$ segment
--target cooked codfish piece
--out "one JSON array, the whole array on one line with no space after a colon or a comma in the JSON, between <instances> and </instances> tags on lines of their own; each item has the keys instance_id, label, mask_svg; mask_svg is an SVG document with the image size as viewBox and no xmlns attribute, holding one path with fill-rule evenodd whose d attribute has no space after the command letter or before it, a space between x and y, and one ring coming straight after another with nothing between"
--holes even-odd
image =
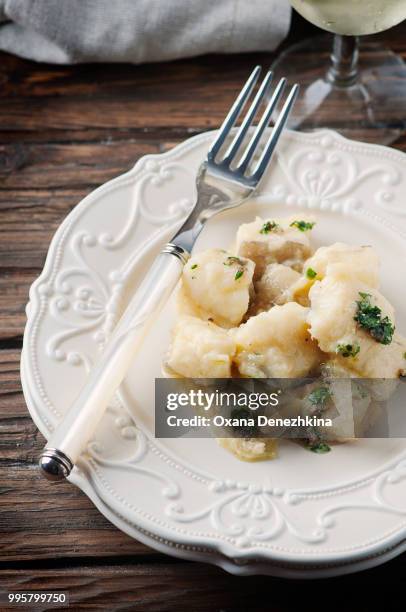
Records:
<instances>
[{"instance_id":1,"label":"cooked codfish piece","mask_svg":"<svg viewBox=\"0 0 406 612\"><path fill-rule=\"evenodd\" d=\"M330 376L335 375L339 378L330 381L329 388L332 394L332 400L323 413L323 417L332 419L332 427L319 427L318 431L322 438L330 441L334 440L344 442L351 438L364 437L370 428L377 425L380 419L386 422L385 407L382 403L391 397L400 383L398 379L388 379L378 380L361 378L344 365L340 364L334 358L325 365L324 374ZM339 377L345 379L340 381Z\"/></svg>"},{"instance_id":2,"label":"cooked codfish piece","mask_svg":"<svg viewBox=\"0 0 406 612\"><path fill-rule=\"evenodd\" d=\"M268 303L268 308L273 305L282 305L291 299L289 290L300 277L300 274L292 268L282 264L274 263L267 266L263 275L257 283L255 287L258 298L262 303Z\"/></svg>"},{"instance_id":3,"label":"cooked codfish piece","mask_svg":"<svg viewBox=\"0 0 406 612\"><path fill-rule=\"evenodd\" d=\"M342 378L346 379L355 378L359 378L356 372L352 368L348 367L348 360L340 360L335 353L334 355L326 355L326 358L321 365L320 372L323 377L332 378Z\"/></svg>"},{"instance_id":4,"label":"cooked codfish piece","mask_svg":"<svg viewBox=\"0 0 406 612\"><path fill-rule=\"evenodd\" d=\"M316 344L311 340L306 319L308 310L296 303L291 302L281 306L275 306L270 310L253 317L236 329L229 332L237 343L237 352L234 358L240 373L249 377L273 377L277 378L305 376L322 361L322 356Z\"/></svg>"},{"instance_id":5,"label":"cooked codfish piece","mask_svg":"<svg viewBox=\"0 0 406 612\"><path fill-rule=\"evenodd\" d=\"M326 274L330 266L338 263L347 265L349 275L359 280L369 286L375 288L379 288L379 259L372 247L368 246L359 247L338 242L328 246L324 246L317 249L313 256L304 262L303 269L303 274L291 289L292 296L294 300L303 305L309 306L308 295L310 289L317 280L322 280Z\"/></svg>"},{"instance_id":6,"label":"cooked codfish piece","mask_svg":"<svg viewBox=\"0 0 406 612\"><path fill-rule=\"evenodd\" d=\"M255 295L248 312L251 316L270 309L273 305L281 305L291 300L290 288L302 277L299 273L291 268L282 264L274 263L268 265L265 269L263 276L255 283Z\"/></svg>"},{"instance_id":7,"label":"cooked codfish piece","mask_svg":"<svg viewBox=\"0 0 406 612\"><path fill-rule=\"evenodd\" d=\"M186 265L183 273L180 300L191 302L188 306L181 305L181 310L207 320L211 319L218 325L226 328L238 325L241 321L248 308L250 287L252 280L255 264L247 258L237 257L228 252L218 249L209 249L192 256Z\"/></svg>"},{"instance_id":8,"label":"cooked codfish piece","mask_svg":"<svg viewBox=\"0 0 406 612\"><path fill-rule=\"evenodd\" d=\"M277 450L277 440L266 438L218 438L217 440L220 446L232 453L239 459L245 461L256 461L276 458Z\"/></svg>"},{"instance_id":9,"label":"cooked codfish piece","mask_svg":"<svg viewBox=\"0 0 406 612\"><path fill-rule=\"evenodd\" d=\"M318 343L321 350L327 353L335 354L338 360L345 361L347 367L355 370L361 376L373 378L393 378L399 376L405 365L404 353L405 349L405 340L397 334L393 334L395 322L394 310L390 303L375 289L371 288L352 276L346 264L332 264L323 280L315 283L309 293L311 307L307 318L312 336ZM364 312L364 324L354 320Z\"/></svg>"},{"instance_id":10,"label":"cooked codfish piece","mask_svg":"<svg viewBox=\"0 0 406 612\"><path fill-rule=\"evenodd\" d=\"M313 256L306 261L304 265L304 271L310 268L316 272L318 280L325 277L328 265L339 263L347 265L349 275L360 280L363 283L374 288L379 288L379 260L377 255L371 246L354 246L338 242L328 246L324 246L317 249Z\"/></svg>"},{"instance_id":11,"label":"cooked codfish piece","mask_svg":"<svg viewBox=\"0 0 406 612\"><path fill-rule=\"evenodd\" d=\"M225 330L210 322L201 320L190 316L180 318L173 331L173 336L167 360L167 364L171 370L184 377L201 378L226 378L231 376L231 366L236 347L233 339Z\"/></svg>"},{"instance_id":12,"label":"cooked codfish piece","mask_svg":"<svg viewBox=\"0 0 406 612\"><path fill-rule=\"evenodd\" d=\"M254 261L256 265L254 278L259 279L263 274L267 265L271 263L282 263L301 271L304 260L310 256L311 252L309 237L310 231L315 222L300 215L300 219L292 217L285 219L264 219L257 217L254 222L241 225L238 230L236 240L236 247L238 254Z\"/></svg>"},{"instance_id":13,"label":"cooked codfish piece","mask_svg":"<svg viewBox=\"0 0 406 612\"><path fill-rule=\"evenodd\" d=\"M390 378L396 378L403 375L406 362L404 355L406 350L406 340L399 334L395 334L390 345L384 345L375 343L368 339L369 347L365 346L363 354L359 353L359 360L355 359L354 366L364 377L381 379ZM382 390L382 382L376 386L378 395Z\"/></svg>"},{"instance_id":14,"label":"cooked codfish piece","mask_svg":"<svg viewBox=\"0 0 406 612\"><path fill-rule=\"evenodd\" d=\"M322 364L321 371L323 375L334 378L358 378L362 382L352 381L358 386L361 397L369 397L379 402L388 400L394 393L397 387L400 383L397 378L369 379L363 379L357 371L347 365L353 360L340 358L335 355L328 359ZM406 348L406 340L395 334L393 342L401 342L403 347Z\"/></svg>"}]
</instances>

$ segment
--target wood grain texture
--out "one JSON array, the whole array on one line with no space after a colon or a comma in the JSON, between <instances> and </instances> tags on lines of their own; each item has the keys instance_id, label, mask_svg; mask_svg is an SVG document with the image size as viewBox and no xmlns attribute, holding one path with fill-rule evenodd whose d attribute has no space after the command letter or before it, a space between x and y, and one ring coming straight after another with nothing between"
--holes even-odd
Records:
<instances>
[{"instance_id":1,"label":"wood grain texture","mask_svg":"<svg viewBox=\"0 0 406 612\"><path fill-rule=\"evenodd\" d=\"M53 485L44 480L37 469L37 459L45 441L28 415L21 389L19 370L19 350L2 350L0 356L0 562L33 559L58 559L62 558L125 555L135 556L153 554L148 548L114 529L81 491L66 482Z\"/></svg>"},{"instance_id":2,"label":"wood grain texture","mask_svg":"<svg viewBox=\"0 0 406 612\"><path fill-rule=\"evenodd\" d=\"M286 581L260 577L243 579L227 575L221 569L174 559L161 555L115 529L79 490L66 483L52 485L40 478L35 465L44 441L29 416L21 390L19 363L29 286L41 271L50 239L67 213L87 194L97 186L130 168L144 154L163 152L189 136L218 125L251 67L258 62L268 66L274 57L269 54L211 57L145 66L116 65L52 66L34 63L0 53L0 589L69 589L73 609L158 611L165 610L263 610L271 599L276 610L306 609L305 602L319 602L311 583L297 582L298 590L292 590ZM384 566L352 577L323 582L346 602L355 588L365 592L375 580L381 582L394 598L398 577L404 573L405 556ZM406 27L400 26L379 38L406 58ZM284 47L303 37L315 35L319 31L296 17ZM406 151L406 134L395 143L396 148ZM366 609L361 602L356 610Z\"/></svg>"},{"instance_id":3,"label":"wood grain texture","mask_svg":"<svg viewBox=\"0 0 406 612\"><path fill-rule=\"evenodd\" d=\"M318 582L299 580L294 582L262 576L245 577L231 576L218 568L199 563L188 563L175 559L165 562L165 557L158 557L147 564L143 562L123 563L121 559L114 565L110 563L67 567L62 569L55 567L31 567L28 563L24 569L4 571L0 576L0 590L18 589L23 590L68 590L71 608L85 610L102 610L110 612L138 611L147 612L177 612L184 609L193 612L229 612L233 611L258 612L272 611L281 612L309 611L325 604L331 610L369 612L376 610L372 603L371 588L373 581L378 580L388 599L387 610L400 610L395 598L401 595L401 583L394 573L386 575L382 582L382 569L376 568L363 573ZM399 560L399 572L406 569L403 561ZM334 595L328 591L334 588Z\"/></svg>"}]
</instances>

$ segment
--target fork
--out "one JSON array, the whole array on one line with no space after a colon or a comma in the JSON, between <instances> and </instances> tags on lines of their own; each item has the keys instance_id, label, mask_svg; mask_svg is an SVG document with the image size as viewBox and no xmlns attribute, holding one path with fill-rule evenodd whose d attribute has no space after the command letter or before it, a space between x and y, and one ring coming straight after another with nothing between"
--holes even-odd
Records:
<instances>
[{"instance_id":1,"label":"fork","mask_svg":"<svg viewBox=\"0 0 406 612\"><path fill-rule=\"evenodd\" d=\"M127 307L104 350L75 401L54 431L40 457L39 465L43 474L50 480L60 480L68 476L91 437L106 408L123 379L153 324L178 282L196 240L208 219L220 212L240 205L256 189L268 166L280 136L296 99L299 88L297 84L292 87L261 153L260 148L264 135L286 86L286 79L282 78L276 86L252 135L248 134L261 105L270 93L272 71L266 74L240 126L234 135L232 129L252 95L262 67L256 66L236 99L224 121L208 153L207 158L200 166L197 177L197 198L195 206L172 240L165 245ZM248 144L242 147L247 137ZM254 158L259 151L259 160Z\"/></svg>"}]
</instances>

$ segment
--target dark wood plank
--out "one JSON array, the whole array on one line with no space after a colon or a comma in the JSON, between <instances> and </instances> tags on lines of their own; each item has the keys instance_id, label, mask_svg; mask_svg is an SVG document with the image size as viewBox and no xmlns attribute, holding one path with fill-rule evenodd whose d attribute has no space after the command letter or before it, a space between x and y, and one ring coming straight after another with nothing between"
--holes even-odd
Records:
<instances>
[{"instance_id":1,"label":"dark wood plank","mask_svg":"<svg viewBox=\"0 0 406 612\"><path fill-rule=\"evenodd\" d=\"M32 76L29 70L15 76L9 75L5 85L8 95L0 98L0 130L63 130L72 131L88 129L118 130L132 128L140 130L173 129L206 129L216 126L224 115L224 110L229 107L236 93L236 84L241 82L252 67L253 62L262 61L267 64L270 56L262 54L235 57L203 58L198 61L188 60L166 64L164 69L159 65L135 66L119 65L115 67L94 66L37 68L43 79L38 91L38 83L32 88ZM76 77L73 81L69 78L74 69ZM8 103L11 95L14 104Z\"/></svg>"},{"instance_id":2,"label":"dark wood plank","mask_svg":"<svg viewBox=\"0 0 406 612\"><path fill-rule=\"evenodd\" d=\"M39 475L37 460L45 441L28 415L21 389L19 370L19 350L2 350L0 356L0 560L33 559L56 559L64 557L74 558L122 555L144 556L151 553L148 548L117 530L101 515L83 493L68 483L49 483Z\"/></svg>"},{"instance_id":3,"label":"dark wood plank","mask_svg":"<svg viewBox=\"0 0 406 612\"><path fill-rule=\"evenodd\" d=\"M10 342L21 342L21 338L23 333L26 320L25 311L25 305L28 300L29 287L41 270L34 268L16 270L15 268L0 268L0 348L10 347ZM2 357L0 354L0 362Z\"/></svg>"},{"instance_id":4,"label":"dark wood plank","mask_svg":"<svg viewBox=\"0 0 406 612\"><path fill-rule=\"evenodd\" d=\"M107 141L94 144L82 143L73 145L59 144L22 144L0 145L0 190L10 191L27 189L31 191L44 189L53 190L71 188L79 189L97 186L106 181L131 168L138 159L147 154L160 152L160 146L156 143L137 142L133 140L111 142Z\"/></svg>"},{"instance_id":5,"label":"dark wood plank","mask_svg":"<svg viewBox=\"0 0 406 612\"><path fill-rule=\"evenodd\" d=\"M388 600L384 608L391 610L400 610L397 597L401 597L401 583L398 577L405 569L405 561L393 561L381 568L377 568L361 573L325 581L312 581L296 580L292 582L265 576L245 577L232 576L220 569L200 563L187 563L174 560L170 563L132 564L100 565L58 568L54 566L42 569L28 566L20 570L6 570L0 573L0 590L67 590L70 596L70 610L108 610L112 612L134 611L151 612L177 612L181 610L197 612L230 612L234 611L259 612L270 610L277 612L307 611L324 605L333 610L346 610L364 612L375 610L374 590L370 587L377 579Z\"/></svg>"}]
</instances>

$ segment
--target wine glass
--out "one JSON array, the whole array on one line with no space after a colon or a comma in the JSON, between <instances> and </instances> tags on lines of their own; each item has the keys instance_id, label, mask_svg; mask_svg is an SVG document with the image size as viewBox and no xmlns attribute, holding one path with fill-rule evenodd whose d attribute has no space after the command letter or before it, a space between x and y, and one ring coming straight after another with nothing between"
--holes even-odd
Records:
<instances>
[{"instance_id":1,"label":"wine glass","mask_svg":"<svg viewBox=\"0 0 406 612\"><path fill-rule=\"evenodd\" d=\"M333 41L329 35L317 37L291 47L281 54L272 67L276 78L281 74L287 76L291 82L300 82L301 92L291 118L291 125L305 130L326 127L332 128L349 137L385 144L392 142L406 129L406 66L401 57L375 42L361 42L359 36L381 32L403 21L406 17L406 0L290 0L293 7L310 22L334 34Z\"/></svg>"}]
</instances>

